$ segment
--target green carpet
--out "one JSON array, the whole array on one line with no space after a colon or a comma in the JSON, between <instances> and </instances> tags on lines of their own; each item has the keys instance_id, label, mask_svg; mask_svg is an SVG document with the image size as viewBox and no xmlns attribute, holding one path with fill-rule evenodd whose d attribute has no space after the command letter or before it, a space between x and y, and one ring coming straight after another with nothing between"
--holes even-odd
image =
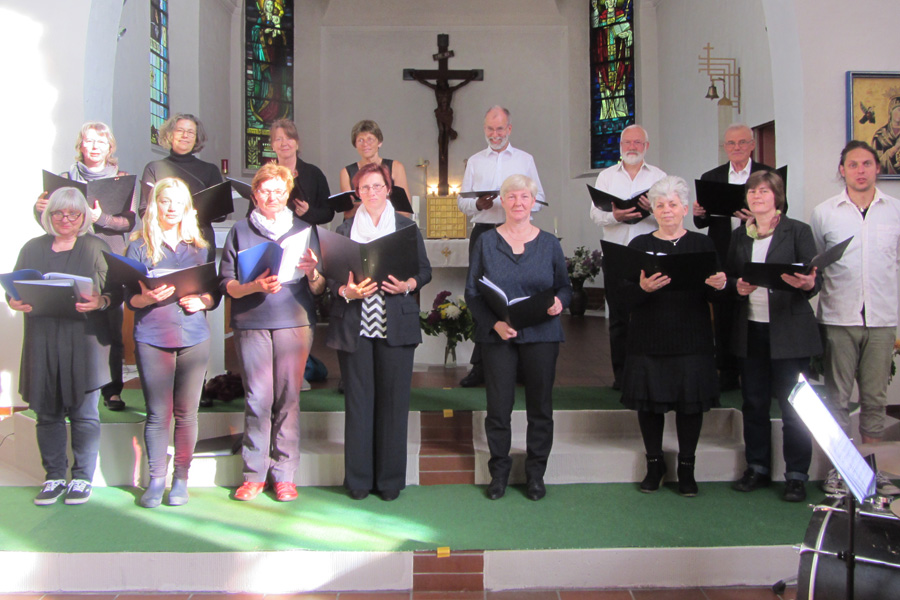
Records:
<instances>
[{"instance_id":1,"label":"green carpet","mask_svg":"<svg viewBox=\"0 0 900 600\"><path fill-rule=\"evenodd\" d=\"M454 550L559 549L661 547L712 547L785 545L801 543L812 512L807 503L790 504L780 500L781 484L749 494L731 491L729 483L700 483L700 496L688 500L677 495L672 483L655 494L640 494L635 484L580 484L549 486L547 498L537 503L527 500L521 487L511 487L503 499L491 502L484 497L484 487L468 485L411 486L395 502L385 502L376 496L353 502L341 488L299 488L300 498L293 503L279 503L267 494L250 503L232 501L226 488L191 489L191 503L182 507L141 508L136 504L141 491L134 488L96 488L90 502L81 506L36 507L31 503L37 488L0 487L0 504L16 515L0 523L0 547L5 551L58 552L217 552L307 549L325 551L412 551L447 546ZM820 501L824 495L809 484L810 502Z\"/></svg>"},{"instance_id":2,"label":"green carpet","mask_svg":"<svg viewBox=\"0 0 900 600\"><path fill-rule=\"evenodd\" d=\"M416 388L412 390L410 407L411 411L441 411L446 409L475 411L485 409L485 388L456 388ZM619 410L624 408L619 401L620 393L609 387L555 387L553 401L555 410ZM141 390L127 389L120 394L127 407L124 411L113 412L106 409L101 402L100 413L102 423L131 423L145 421L145 407ZM333 388L304 391L300 399L302 411L313 412L344 411L344 397ZM200 413L219 412L243 412L243 397L230 402L215 401L213 407L200 409ZM723 394L720 403L722 407L741 409L741 396L739 390ZM524 388L520 386L516 389L515 410L525 411ZM780 418L780 409L773 401L772 418ZM34 419L34 412L29 410L24 412Z\"/></svg>"}]
</instances>

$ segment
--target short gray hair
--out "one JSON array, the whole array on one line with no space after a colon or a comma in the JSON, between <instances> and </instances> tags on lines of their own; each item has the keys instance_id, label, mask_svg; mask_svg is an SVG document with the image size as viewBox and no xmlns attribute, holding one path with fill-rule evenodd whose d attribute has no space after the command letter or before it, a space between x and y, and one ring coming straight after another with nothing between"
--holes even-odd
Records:
<instances>
[{"instance_id":1,"label":"short gray hair","mask_svg":"<svg viewBox=\"0 0 900 600\"><path fill-rule=\"evenodd\" d=\"M674 195L678 196L684 206L688 206L690 201L690 195L689 188L686 182L683 178L676 176L666 176L654 183L648 191L647 195L652 209L654 208L657 200Z\"/></svg>"},{"instance_id":2,"label":"short gray hair","mask_svg":"<svg viewBox=\"0 0 900 600\"><path fill-rule=\"evenodd\" d=\"M84 196L79 189L72 187L64 187L56 190L50 195L47 206L41 215L41 224L45 231L52 236L57 237L58 233L53 226L51 212L66 210L81 212L83 216L82 223L77 235L81 236L91 230L93 222L89 216L90 208Z\"/></svg>"},{"instance_id":3,"label":"short gray hair","mask_svg":"<svg viewBox=\"0 0 900 600\"><path fill-rule=\"evenodd\" d=\"M527 176L522 174L515 174L506 178L502 184L500 190L500 197L503 198L508 192L513 191L523 190L527 189L531 194L533 198L536 198L538 193L538 187L534 180Z\"/></svg>"},{"instance_id":4,"label":"short gray hair","mask_svg":"<svg viewBox=\"0 0 900 600\"><path fill-rule=\"evenodd\" d=\"M735 122L728 126L723 134L723 137L730 132L740 130L745 130L749 132L752 138L753 131L748 125L739 122Z\"/></svg>"},{"instance_id":5,"label":"short gray hair","mask_svg":"<svg viewBox=\"0 0 900 600\"><path fill-rule=\"evenodd\" d=\"M194 123L197 129L194 146L191 152L196 153L201 151L207 142L208 138L202 123L197 117L189 113L176 113L168 119L165 122L160 128L158 135L159 144L167 150L171 150L171 143L168 138L173 135L176 125L179 120L188 120Z\"/></svg>"},{"instance_id":6,"label":"short gray hair","mask_svg":"<svg viewBox=\"0 0 900 600\"><path fill-rule=\"evenodd\" d=\"M628 126L623 129L620 135L620 144L623 135L626 132L633 129L639 129L643 134L645 143L649 141L649 134L645 128L638 124L633 124Z\"/></svg>"},{"instance_id":7,"label":"short gray hair","mask_svg":"<svg viewBox=\"0 0 900 600\"><path fill-rule=\"evenodd\" d=\"M487 110L485 114L485 118L492 112L496 110L502 111L505 115L507 117L508 123L511 123L511 115L510 111L506 108L500 105L493 105Z\"/></svg>"}]
</instances>

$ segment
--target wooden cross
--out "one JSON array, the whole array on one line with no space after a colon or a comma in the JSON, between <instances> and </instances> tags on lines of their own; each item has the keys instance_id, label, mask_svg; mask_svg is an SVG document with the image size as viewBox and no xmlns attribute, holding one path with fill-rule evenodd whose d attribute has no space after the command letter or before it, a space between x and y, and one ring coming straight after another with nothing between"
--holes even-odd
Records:
<instances>
[{"instance_id":1,"label":"wooden cross","mask_svg":"<svg viewBox=\"0 0 900 600\"><path fill-rule=\"evenodd\" d=\"M438 70L403 69L403 80L414 80L434 90L438 106L434 111L439 133L438 139L439 153L439 180L438 191L440 196L445 196L449 193L448 170L449 142L456 139L459 134L452 128L453 118L453 111L451 107L453 92L472 81L483 81L483 69L459 70L448 70L448 59L454 56L454 52L449 49L449 34L437 34L438 53L433 55L433 59L438 62ZM455 85L450 85L450 81L460 81Z\"/></svg>"}]
</instances>

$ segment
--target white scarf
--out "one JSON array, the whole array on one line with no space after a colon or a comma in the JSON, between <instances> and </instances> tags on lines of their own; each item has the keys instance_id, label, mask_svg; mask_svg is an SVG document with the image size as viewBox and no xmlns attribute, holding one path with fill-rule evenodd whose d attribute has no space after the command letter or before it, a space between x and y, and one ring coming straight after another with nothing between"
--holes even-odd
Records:
<instances>
[{"instance_id":1,"label":"white scarf","mask_svg":"<svg viewBox=\"0 0 900 600\"><path fill-rule=\"evenodd\" d=\"M387 201L377 226L374 223L364 204L360 205L355 215L351 229L350 238L355 241L361 243L365 243L392 233L396 230L396 225L395 212L391 203Z\"/></svg>"},{"instance_id":2,"label":"white scarf","mask_svg":"<svg viewBox=\"0 0 900 600\"><path fill-rule=\"evenodd\" d=\"M270 220L261 214L258 209L254 208L250 215L250 221L266 238L276 241L293 228L293 212L285 207L283 210L276 214L274 220Z\"/></svg>"}]
</instances>

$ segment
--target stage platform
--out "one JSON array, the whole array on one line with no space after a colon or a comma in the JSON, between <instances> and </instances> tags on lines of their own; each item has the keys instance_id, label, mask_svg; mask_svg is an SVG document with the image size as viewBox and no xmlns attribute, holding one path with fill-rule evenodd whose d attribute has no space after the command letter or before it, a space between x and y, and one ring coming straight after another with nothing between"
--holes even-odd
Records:
<instances>
[{"instance_id":1,"label":"stage platform","mask_svg":"<svg viewBox=\"0 0 900 600\"><path fill-rule=\"evenodd\" d=\"M556 441L547 474L548 496L538 503L527 500L521 487L512 487L499 502L485 499L483 484L487 482L483 414L483 389L414 389L408 439L409 485L396 502L385 502L375 495L353 502L342 489L343 397L328 389L303 393L304 458L297 476L301 497L293 503L276 503L270 492L247 504L229 498L240 481L240 460L224 442L220 451L197 457L192 468L191 503L182 507L140 508L138 483L146 479L142 439L143 415L139 390L126 390L126 412L103 412L102 449L93 498L86 505L37 507L31 502L43 477L34 439L34 421L27 411L0 422L0 474L0 506L4 507L0 536L0 593L194 591L273 593L358 590L482 590L767 585L794 574L800 559L793 547L802 540L812 511L809 505L781 502L781 484L749 494L733 492L729 483L743 471L740 414L731 395L707 416L698 456L699 497L681 498L669 482L656 494L639 494L636 483L643 475L643 454L633 413L619 409L617 393L608 388L564 387L555 389ZM226 439L242 429L241 400L201 412L201 437ZM419 467L427 460L448 461L469 472L457 485L427 485ZM524 455L524 415L519 397L514 415L514 456L518 468ZM674 473L675 438L666 438L667 458ZM815 485L809 485L810 504L824 498ZM780 444L780 421L774 416L773 443ZM827 467L818 457L813 477ZM451 554L438 558L440 547Z\"/></svg>"}]
</instances>

